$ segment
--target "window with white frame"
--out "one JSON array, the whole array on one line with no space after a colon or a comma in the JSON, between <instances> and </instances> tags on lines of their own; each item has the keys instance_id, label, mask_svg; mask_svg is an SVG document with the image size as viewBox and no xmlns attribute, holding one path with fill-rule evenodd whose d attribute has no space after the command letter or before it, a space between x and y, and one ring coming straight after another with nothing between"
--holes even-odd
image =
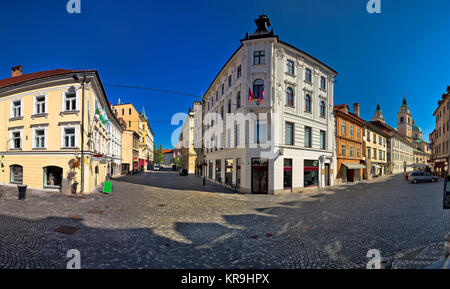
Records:
<instances>
[{"instance_id":1,"label":"window with white frame","mask_svg":"<svg viewBox=\"0 0 450 289\"><path fill-rule=\"evenodd\" d=\"M68 91L63 93L63 111L76 111L77 109L77 94L75 90L70 90Z\"/></svg>"},{"instance_id":2,"label":"window with white frame","mask_svg":"<svg viewBox=\"0 0 450 289\"><path fill-rule=\"evenodd\" d=\"M44 95L40 95L42 96L35 96L34 103L35 101L34 110L34 114L37 115L41 114L45 114L47 110L46 107L46 96Z\"/></svg>"},{"instance_id":3,"label":"window with white frame","mask_svg":"<svg viewBox=\"0 0 450 289\"><path fill-rule=\"evenodd\" d=\"M20 130L12 130L11 133L11 149L21 149L22 147L22 143L21 139L22 135L22 131Z\"/></svg>"},{"instance_id":4,"label":"window with white frame","mask_svg":"<svg viewBox=\"0 0 450 289\"><path fill-rule=\"evenodd\" d=\"M42 149L46 148L46 129L44 128L34 128L33 131L33 148L38 149Z\"/></svg>"},{"instance_id":5,"label":"window with white frame","mask_svg":"<svg viewBox=\"0 0 450 289\"><path fill-rule=\"evenodd\" d=\"M62 127L62 147L65 148L76 148L77 146L77 141L76 132L77 130L75 126L65 126L67 127Z\"/></svg>"},{"instance_id":6,"label":"window with white frame","mask_svg":"<svg viewBox=\"0 0 450 289\"><path fill-rule=\"evenodd\" d=\"M15 118L22 117L22 100L14 100L16 101L12 101L11 106L11 118Z\"/></svg>"}]
</instances>

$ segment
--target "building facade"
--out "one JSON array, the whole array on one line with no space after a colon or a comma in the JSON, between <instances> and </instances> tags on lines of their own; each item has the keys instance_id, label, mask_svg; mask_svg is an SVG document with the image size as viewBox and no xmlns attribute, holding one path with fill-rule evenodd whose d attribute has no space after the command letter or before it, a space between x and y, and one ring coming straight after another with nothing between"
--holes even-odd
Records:
<instances>
[{"instance_id":1,"label":"building facade","mask_svg":"<svg viewBox=\"0 0 450 289\"><path fill-rule=\"evenodd\" d=\"M353 107L353 112L350 112L349 106L345 104L335 106L334 109L336 120L336 133L337 155L337 165L336 184L344 184L350 182L361 181L363 177L363 172L365 168L363 154L363 138L365 123L359 116L359 104L355 103Z\"/></svg>"},{"instance_id":2,"label":"building facade","mask_svg":"<svg viewBox=\"0 0 450 289\"><path fill-rule=\"evenodd\" d=\"M64 70L60 69L27 74L22 74L22 66L13 67L12 77L0 81L0 113L4 116L0 121L0 137L4 140L0 147L1 161L1 183L6 184L23 184L36 189L61 190L65 193L72 193L73 184L78 183L76 192L88 193L100 186L108 176L120 175L121 157L121 136L123 128L111 110L101 80L96 70Z\"/></svg>"},{"instance_id":3,"label":"building facade","mask_svg":"<svg viewBox=\"0 0 450 289\"><path fill-rule=\"evenodd\" d=\"M364 173L364 178L369 179L369 180L375 177L386 175L388 171L388 163L387 159L388 155L388 141L389 135L385 133L381 129L369 122L365 123L364 143L364 147L363 151L365 152L364 157L365 157L366 169ZM377 111L381 111L378 105Z\"/></svg>"},{"instance_id":4,"label":"building facade","mask_svg":"<svg viewBox=\"0 0 450 289\"><path fill-rule=\"evenodd\" d=\"M242 39L240 46L220 71L204 96L202 111L203 125L202 129L203 143L203 173L211 180L245 193L268 194L297 191L307 187L334 185L336 163L333 109L334 79L337 74L334 70L310 55L280 40L269 28L271 24L266 15L261 15L255 22L258 30Z\"/></svg>"},{"instance_id":5,"label":"building facade","mask_svg":"<svg viewBox=\"0 0 450 289\"><path fill-rule=\"evenodd\" d=\"M153 159L153 152L154 148L153 137L154 139L153 133L149 124L147 114L146 116L144 108L140 114L136 109L131 103L127 103L121 104L120 101L117 105L113 105L114 110L118 118L122 119L126 125L126 130L131 130L135 132L139 135L139 154L137 159L138 165L137 171L141 172L150 168L151 163ZM131 170L135 170L134 166Z\"/></svg>"},{"instance_id":6,"label":"building facade","mask_svg":"<svg viewBox=\"0 0 450 289\"><path fill-rule=\"evenodd\" d=\"M121 169L123 175L135 173L139 171L139 159L140 139L139 135L135 131L129 130L124 130L122 134L122 165Z\"/></svg>"},{"instance_id":7,"label":"building facade","mask_svg":"<svg viewBox=\"0 0 450 289\"><path fill-rule=\"evenodd\" d=\"M448 86L446 93L443 94L441 99L438 102L438 106L433 115L435 119L436 126L434 131L431 136L432 140L432 150L433 156L432 163L435 173L440 176L443 177L447 175L449 170L449 150L450 132L449 134L450 126L450 86Z\"/></svg>"}]
</instances>

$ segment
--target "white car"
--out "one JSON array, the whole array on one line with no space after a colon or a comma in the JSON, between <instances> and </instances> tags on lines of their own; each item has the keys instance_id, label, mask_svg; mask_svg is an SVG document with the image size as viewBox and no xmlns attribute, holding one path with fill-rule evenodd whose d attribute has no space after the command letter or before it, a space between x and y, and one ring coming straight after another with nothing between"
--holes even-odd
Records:
<instances>
[{"instance_id":1,"label":"white car","mask_svg":"<svg viewBox=\"0 0 450 289\"><path fill-rule=\"evenodd\" d=\"M153 170L156 171L160 171L160 165L159 164L155 164Z\"/></svg>"}]
</instances>

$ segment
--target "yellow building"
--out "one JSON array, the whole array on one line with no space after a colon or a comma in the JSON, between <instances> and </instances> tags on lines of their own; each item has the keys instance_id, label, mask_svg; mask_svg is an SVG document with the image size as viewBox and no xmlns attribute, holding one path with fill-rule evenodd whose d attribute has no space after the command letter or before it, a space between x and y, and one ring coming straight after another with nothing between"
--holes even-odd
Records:
<instances>
[{"instance_id":1,"label":"yellow building","mask_svg":"<svg viewBox=\"0 0 450 289\"><path fill-rule=\"evenodd\" d=\"M139 137L139 147L138 166L137 171L143 171L148 169L150 165L153 160L153 133L148 122L147 116L145 114L145 110L143 109L142 113L139 113L131 103L121 104L119 101L119 104L113 106L114 111L115 111L118 118L123 120L126 125L127 130L133 131L137 133Z\"/></svg>"},{"instance_id":2,"label":"yellow building","mask_svg":"<svg viewBox=\"0 0 450 289\"><path fill-rule=\"evenodd\" d=\"M134 172L138 170L139 158L139 145L140 147L139 135L135 132L131 130L125 130L122 134L122 174L128 174Z\"/></svg>"},{"instance_id":3,"label":"yellow building","mask_svg":"<svg viewBox=\"0 0 450 289\"><path fill-rule=\"evenodd\" d=\"M77 192L88 193L100 186L108 175L115 176L120 174L121 160L121 139L123 130L110 107L97 70L64 70L60 69L27 74L22 74L22 66L13 67L12 77L0 81L0 164L0 179L3 184L22 184L32 188L50 190L61 190L65 193L70 193L74 183L78 183ZM81 159L84 155L84 165Z\"/></svg>"}]
</instances>

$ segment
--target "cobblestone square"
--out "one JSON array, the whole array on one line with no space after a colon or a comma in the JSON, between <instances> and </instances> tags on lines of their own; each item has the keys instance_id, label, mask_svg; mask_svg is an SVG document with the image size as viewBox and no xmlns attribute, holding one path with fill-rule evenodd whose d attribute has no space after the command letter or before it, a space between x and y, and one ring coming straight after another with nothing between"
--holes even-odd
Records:
<instances>
[{"instance_id":1,"label":"cobblestone square","mask_svg":"<svg viewBox=\"0 0 450 289\"><path fill-rule=\"evenodd\" d=\"M81 268L216 268L221 269L286 268L365 268L369 259L365 256L370 249L378 249L394 268L422 268L440 259L443 254L444 237L450 230L450 213L442 210L442 182L411 185L401 176L389 176L371 181L296 194L269 196L239 194L208 182L206 187L202 187L202 179L194 176L181 177L176 172L160 171L123 177L114 181L112 195L94 194L80 199L47 192L29 192L25 201L17 201L17 188L3 186L0 204L0 268L66 268L68 250L75 249L81 251ZM55 232L61 226L78 228L72 235Z\"/></svg>"}]
</instances>

